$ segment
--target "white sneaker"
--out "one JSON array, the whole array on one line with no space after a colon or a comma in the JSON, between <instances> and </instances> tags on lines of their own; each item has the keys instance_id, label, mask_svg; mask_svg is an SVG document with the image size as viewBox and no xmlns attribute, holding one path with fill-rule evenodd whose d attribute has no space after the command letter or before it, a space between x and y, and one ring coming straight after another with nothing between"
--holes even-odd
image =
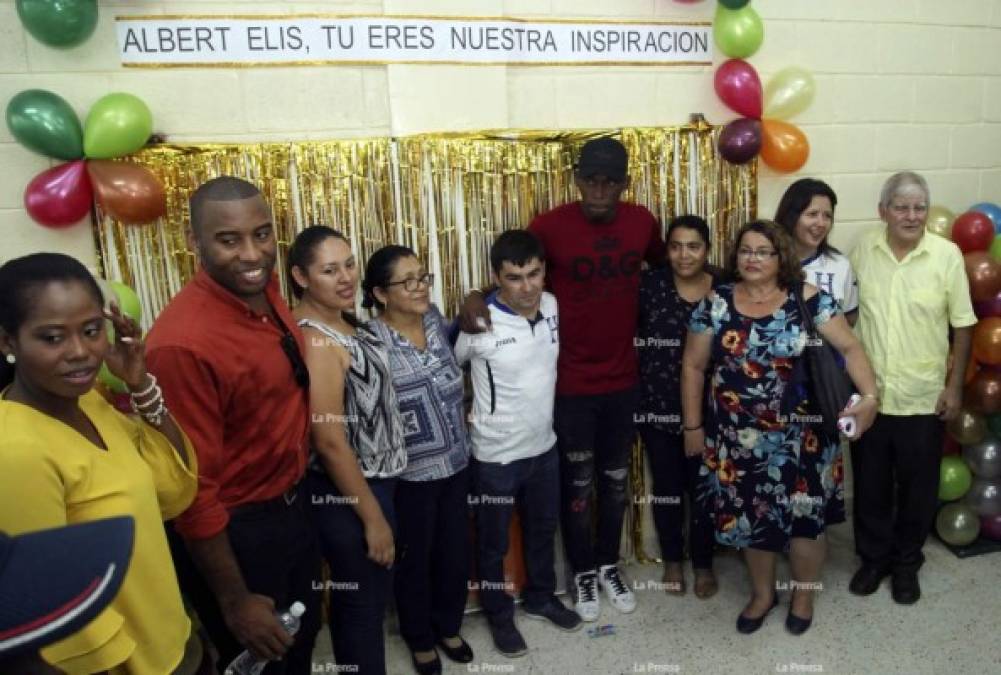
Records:
<instances>
[{"instance_id":1,"label":"white sneaker","mask_svg":"<svg viewBox=\"0 0 1001 675\"><path fill-rule=\"evenodd\" d=\"M575 610L584 622L593 622L598 619L600 608L597 586L597 574L593 571L576 574L574 578L575 594Z\"/></svg>"},{"instance_id":2,"label":"white sneaker","mask_svg":"<svg viewBox=\"0 0 1001 675\"><path fill-rule=\"evenodd\" d=\"M598 581L613 606L622 613L632 613L636 607L636 601L635 596L623 579L617 565L604 565L599 568Z\"/></svg>"}]
</instances>

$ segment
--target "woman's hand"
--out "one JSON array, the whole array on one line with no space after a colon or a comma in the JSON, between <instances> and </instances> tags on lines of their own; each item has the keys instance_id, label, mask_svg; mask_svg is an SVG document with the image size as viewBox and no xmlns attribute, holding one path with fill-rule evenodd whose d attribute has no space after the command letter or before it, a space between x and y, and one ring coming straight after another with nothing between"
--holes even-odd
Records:
<instances>
[{"instance_id":1,"label":"woman's hand","mask_svg":"<svg viewBox=\"0 0 1001 675\"><path fill-rule=\"evenodd\" d=\"M852 406L846 407L839 415L839 417L854 415L856 419L857 430L855 436L849 440L856 440L872 426L878 413L879 403L877 399L870 396L868 397L863 397L861 401Z\"/></svg>"},{"instance_id":2,"label":"woman's hand","mask_svg":"<svg viewBox=\"0 0 1001 675\"><path fill-rule=\"evenodd\" d=\"M395 558L395 548L393 532L385 518L381 516L373 522L365 524L365 535L368 557L375 563L385 567L391 567Z\"/></svg>"},{"instance_id":3,"label":"woman's hand","mask_svg":"<svg viewBox=\"0 0 1001 675\"><path fill-rule=\"evenodd\" d=\"M111 321L114 328L115 338L104 358L111 373L123 381L130 391L138 391L148 386L147 373L140 327L133 319L122 314L117 303L112 302L109 309L104 310L105 317Z\"/></svg>"},{"instance_id":4,"label":"woman's hand","mask_svg":"<svg viewBox=\"0 0 1001 675\"><path fill-rule=\"evenodd\" d=\"M705 431L702 426L694 430L683 430L684 442L684 448L686 457L698 457L702 456L705 450Z\"/></svg>"}]
</instances>

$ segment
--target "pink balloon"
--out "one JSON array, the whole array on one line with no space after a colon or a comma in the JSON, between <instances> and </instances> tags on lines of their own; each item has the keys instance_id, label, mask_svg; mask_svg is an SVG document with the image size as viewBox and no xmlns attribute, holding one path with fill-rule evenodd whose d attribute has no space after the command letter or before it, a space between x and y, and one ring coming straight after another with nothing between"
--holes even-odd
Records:
<instances>
[{"instance_id":1,"label":"pink balloon","mask_svg":"<svg viewBox=\"0 0 1001 675\"><path fill-rule=\"evenodd\" d=\"M720 154L728 161L735 164L742 164L750 161L756 157L761 147L762 137L761 122L755 119L741 118L730 122L723 128L718 139L718 146Z\"/></svg>"},{"instance_id":2,"label":"pink balloon","mask_svg":"<svg viewBox=\"0 0 1001 675\"><path fill-rule=\"evenodd\" d=\"M982 319L992 317L1001 317L1001 291L991 299L981 302L977 302L973 303L974 311L978 319Z\"/></svg>"},{"instance_id":3,"label":"pink balloon","mask_svg":"<svg viewBox=\"0 0 1001 675\"><path fill-rule=\"evenodd\" d=\"M30 182L25 190L24 203L29 214L36 222L47 227L58 228L69 226L79 221L89 213L93 200L92 188L87 173L85 160L78 160L56 166L41 173Z\"/></svg>"},{"instance_id":4,"label":"pink balloon","mask_svg":"<svg viewBox=\"0 0 1001 675\"><path fill-rule=\"evenodd\" d=\"M730 59L719 66L715 74L714 81L715 90L723 102L734 111L745 117L756 119L760 119L762 114L762 87L760 79L753 66L741 59Z\"/></svg>"},{"instance_id":5,"label":"pink balloon","mask_svg":"<svg viewBox=\"0 0 1001 675\"><path fill-rule=\"evenodd\" d=\"M981 536L991 539L1001 541L1001 514L991 516L981 516L981 528L980 532Z\"/></svg>"}]
</instances>

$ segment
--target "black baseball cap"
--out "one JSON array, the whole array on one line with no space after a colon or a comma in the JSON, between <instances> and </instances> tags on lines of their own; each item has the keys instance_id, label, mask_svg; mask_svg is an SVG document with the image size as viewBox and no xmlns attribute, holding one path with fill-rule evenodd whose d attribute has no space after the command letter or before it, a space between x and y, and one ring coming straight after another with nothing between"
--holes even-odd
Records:
<instances>
[{"instance_id":1,"label":"black baseball cap","mask_svg":"<svg viewBox=\"0 0 1001 675\"><path fill-rule=\"evenodd\" d=\"M627 175L628 159L628 154L622 143L612 137L602 137L588 141L582 148L576 169L577 175L583 178L587 178L597 175L603 175L615 181L623 181Z\"/></svg>"},{"instance_id":2,"label":"black baseball cap","mask_svg":"<svg viewBox=\"0 0 1001 675\"><path fill-rule=\"evenodd\" d=\"M78 631L97 616L117 594L126 573L133 550L135 523L131 516L122 516L28 533L12 537L0 532L0 660L36 650Z\"/></svg>"}]
</instances>

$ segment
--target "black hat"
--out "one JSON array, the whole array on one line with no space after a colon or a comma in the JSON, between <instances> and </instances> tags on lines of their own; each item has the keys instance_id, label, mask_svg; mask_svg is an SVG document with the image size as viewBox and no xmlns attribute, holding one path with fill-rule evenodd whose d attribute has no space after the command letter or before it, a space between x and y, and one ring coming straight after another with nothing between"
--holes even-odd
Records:
<instances>
[{"instance_id":1,"label":"black hat","mask_svg":"<svg viewBox=\"0 0 1001 675\"><path fill-rule=\"evenodd\" d=\"M30 650L36 650L78 631L97 616L118 593L132 555L135 523L131 516L122 516L29 533L13 537L0 533L0 658L12 657Z\"/></svg>"},{"instance_id":2,"label":"black hat","mask_svg":"<svg viewBox=\"0 0 1001 675\"><path fill-rule=\"evenodd\" d=\"M618 141L610 137L604 137L588 141L582 148L579 161L576 168L577 175L583 178L587 178L597 175L603 175L614 181L623 181L627 175L628 155L624 146Z\"/></svg>"}]
</instances>

